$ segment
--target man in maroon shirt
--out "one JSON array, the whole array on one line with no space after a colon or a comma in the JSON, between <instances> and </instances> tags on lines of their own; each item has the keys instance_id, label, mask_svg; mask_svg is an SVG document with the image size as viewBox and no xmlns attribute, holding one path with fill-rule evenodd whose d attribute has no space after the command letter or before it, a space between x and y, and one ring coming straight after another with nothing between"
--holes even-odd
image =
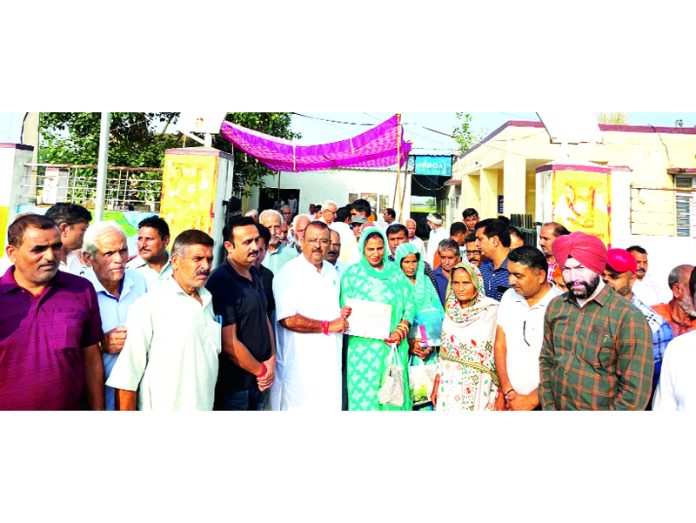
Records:
<instances>
[{"instance_id":1,"label":"man in maroon shirt","mask_svg":"<svg viewBox=\"0 0 696 523\"><path fill-rule=\"evenodd\" d=\"M0 391L0 410L79 410L85 405L92 410L104 410L104 370L98 344L103 337L97 299L93 286L88 280L58 270L62 243L60 232L54 221L47 217L33 214L19 216L8 228L7 256L15 264L0 279Z\"/></svg>"}]
</instances>

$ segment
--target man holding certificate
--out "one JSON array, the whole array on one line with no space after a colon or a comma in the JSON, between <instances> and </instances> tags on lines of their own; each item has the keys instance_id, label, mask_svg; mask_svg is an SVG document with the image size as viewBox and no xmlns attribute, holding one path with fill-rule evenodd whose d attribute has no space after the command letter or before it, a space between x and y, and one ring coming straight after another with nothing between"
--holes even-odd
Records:
<instances>
[{"instance_id":1,"label":"man holding certificate","mask_svg":"<svg viewBox=\"0 0 696 523\"><path fill-rule=\"evenodd\" d=\"M394 263L390 262L386 255L387 238L379 228L369 228L361 235L359 246L360 261L348 267L341 280L341 305L351 306L352 310L350 321L347 362L348 410L411 410L412 402L409 393L407 367L408 353L407 335L414 316L415 305L411 287ZM387 403L380 403L378 395L392 352L391 343L396 345L402 380L404 393L403 403L398 406Z\"/></svg>"},{"instance_id":2,"label":"man holding certificate","mask_svg":"<svg viewBox=\"0 0 696 523\"><path fill-rule=\"evenodd\" d=\"M289 261L278 271L273 281L273 291L276 304L276 315L278 323L277 379L273 386L273 396L279 395L279 410L307 409L340 412L342 399L341 355L342 343L342 334L348 326L349 307L341 309L339 302L340 287L337 272L332 264L324 260L330 243L330 230L325 223L314 221L307 226L301 241L301 255Z\"/></svg>"}]
</instances>

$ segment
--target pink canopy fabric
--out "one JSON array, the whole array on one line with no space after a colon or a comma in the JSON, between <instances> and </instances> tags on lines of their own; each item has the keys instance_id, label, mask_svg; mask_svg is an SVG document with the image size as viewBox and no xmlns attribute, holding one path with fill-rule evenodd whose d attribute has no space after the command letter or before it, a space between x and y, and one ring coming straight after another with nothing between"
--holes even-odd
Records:
<instances>
[{"instance_id":1,"label":"pink canopy fabric","mask_svg":"<svg viewBox=\"0 0 696 523\"><path fill-rule=\"evenodd\" d=\"M400 132L400 115L395 115L389 119L373 128L352 138L327 144L305 146L248 129L226 121L221 125L221 134L236 147L257 159L268 168L277 171L294 172L354 167L388 167L397 163L397 145L401 139L399 154L401 167L406 162L412 145L403 139L403 132Z\"/></svg>"}]
</instances>

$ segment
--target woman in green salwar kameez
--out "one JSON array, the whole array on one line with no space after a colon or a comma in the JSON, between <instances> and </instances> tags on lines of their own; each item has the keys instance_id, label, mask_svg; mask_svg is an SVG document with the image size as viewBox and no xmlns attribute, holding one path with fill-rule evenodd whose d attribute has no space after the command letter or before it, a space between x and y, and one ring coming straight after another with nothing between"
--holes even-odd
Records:
<instances>
[{"instance_id":1,"label":"woman in green salwar kameez","mask_svg":"<svg viewBox=\"0 0 696 523\"><path fill-rule=\"evenodd\" d=\"M397 267L386 256L387 239L383 232L375 227L370 227L362 232L359 243L360 261L348 267L341 279L341 306L346 305L346 300L350 298L387 304L391 306L390 337L386 340L372 339L349 335L347 353L347 376L348 410L412 410L412 403L409 392L407 367L408 353L407 333L414 316L414 303L412 287L404 278ZM401 407L380 404L377 396L388 361L391 349L389 342L396 342L403 370L404 402Z\"/></svg>"}]
</instances>

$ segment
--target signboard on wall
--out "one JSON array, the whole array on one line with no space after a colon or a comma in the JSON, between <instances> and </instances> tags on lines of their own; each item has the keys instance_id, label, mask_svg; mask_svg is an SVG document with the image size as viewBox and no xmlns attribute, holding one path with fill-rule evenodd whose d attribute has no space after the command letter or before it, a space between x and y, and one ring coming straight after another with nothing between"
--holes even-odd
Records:
<instances>
[{"instance_id":1,"label":"signboard on wall","mask_svg":"<svg viewBox=\"0 0 696 523\"><path fill-rule=\"evenodd\" d=\"M414 158L414 173L417 175L426 175L443 176L451 178L452 174L452 156L422 156L416 155Z\"/></svg>"}]
</instances>

